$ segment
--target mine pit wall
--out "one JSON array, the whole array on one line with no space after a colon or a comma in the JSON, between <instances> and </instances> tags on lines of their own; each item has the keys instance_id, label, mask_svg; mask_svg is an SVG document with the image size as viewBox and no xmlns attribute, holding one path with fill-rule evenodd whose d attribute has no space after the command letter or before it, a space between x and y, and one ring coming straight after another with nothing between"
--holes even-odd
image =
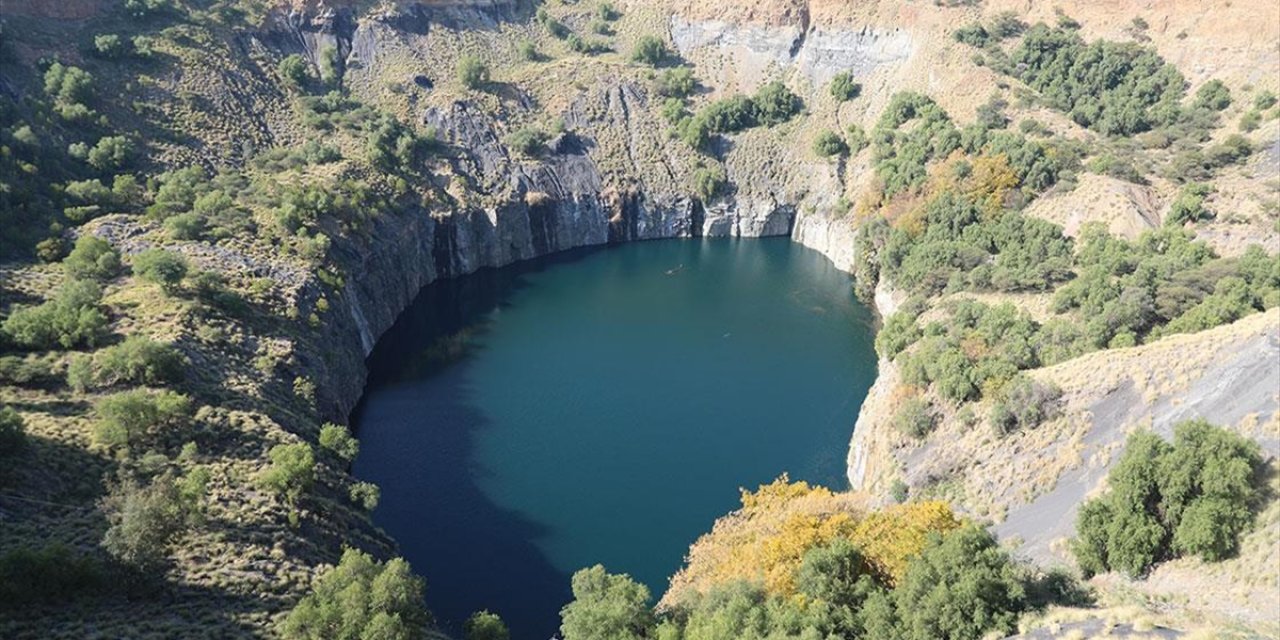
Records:
<instances>
[{"instance_id":1,"label":"mine pit wall","mask_svg":"<svg viewBox=\"0 0 1280 640\"><path fill-rule=\"evenodd\" d=\"M851 218L830 214L844 182L836 171L792 149L786 156L732 154L726 160L729 194L706 203L688 193L692 165L669 151L663 124L654 117L647 88L624 80L602 79L601 86L581 97L562 115L571 132L550 142L548 155L536 163L516 157L501 143L504 126L482 108L465 100L425 108L420 116L455 152L454 171L468 179L468 189L482 196L480 204L466 202L378 217L367 235L335 241L333 249L344 280L339 292L327 292L314 280L303 297L327 296L333 309L319 335L305 338L299 350L302 365L320 389L319 406L324 419L345 420L361 397L367 374L364 359L422 288L435 281L577 248L660 238L786 236L825 255L841 270L853 270L855 229ZM749 91L770 75L798 73L819 91L839 67L866 73L912 54L912 43L905 33L868 30L831 31L686 22L672 19L672 35L682 55L731 57L740 70L759 69L760 73L708 81ZM315 60L322 48L337 47L352 73L367 73L391 38L425 38L430 29L483 27L511 17L517 10L507 3L459 3L418 4L392 15L357 20L343 8L280 15L260 38L282 52L300 52Z\"/></svg>"}]
</instances>

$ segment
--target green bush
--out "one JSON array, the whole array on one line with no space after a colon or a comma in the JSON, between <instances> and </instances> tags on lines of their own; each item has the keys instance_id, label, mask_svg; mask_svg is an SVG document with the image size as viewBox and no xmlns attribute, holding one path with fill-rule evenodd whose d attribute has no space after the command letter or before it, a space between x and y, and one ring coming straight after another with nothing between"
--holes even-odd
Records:
<instances>
[{"instance_id":1,"label":"green bush","mask_svg":"<svg viewBox=\"0 0 1280 640\"><path fill-rule=\"evenodd\" d=\"M34 604L57 604L80 596L98 593L107 583L107 574L99 563L56 542L39 548L13 548L0 555L0 609L11 609Z\"/></svg>"},{"instance_id":2,"label":"green bush","mask_svg":"<svg viewBox=\"0 0 1280 640\"><path fill-rule=\"evenodd\" d=\"M861 85L854 81L852 72L843 71L836 74L831 81L829 85L829 91L837 101L843 102L855 99L861 94Z\"/></svg>"},{"instance_id":3,"label":"green bush","mask_svg":"<svg viewBox=\"0 0 1280 640\"><path fill-rule=\"evenodd\" d=\"M380 489L376 484L361 481L353 483L349 488L348 496L352 502L367 511L372 511L377 508L380 498Z\"/></svg>"},{"instance_id":4,"label":"green bush","mask_svg":"<svg viewBox=\"0 0 1280 640\"><path fill-rule=\"evenodd\" d=\"M799 96L790 91L784 84L778 81L773 81L760 87L752 99L755 113L755 119L762 125L768 127L784 123L800 113L803 107L803 103Z\"/></svg>"},{"instance_id":5,"label":"green bush","mask_svg":"<svg viewBox=\"0 0 1280 640\"><path fill-rule=\"evenodd\" d=\"M849 149L843 139L836 133L832 131L827 130L822 132L815 138L812 149L815 155L825 158L829 158L837 156L842 156L848 153Z\"/></svg>"},{"instance_id":6,"label":"green bush","mask_svg":"<svg viewBox=\"0 0 1280 640\"><path fill-rule=\"evenodd\" d=\"M1177 122L1183 116L1180 102L1184 93L1185 80L1179 71L1159 57L1153 50L1124 43L1101 41L1085 44L1074 29L1049 27L1040 23L1028 29L1021 43L1010 56L1010 61L1023 81L1042 94L1049 104L1069 114L1078 124L1112 136L1127 136Z\"/></svg>"},{"instance_id":7,"label":"green bush","mask_svg":"<svg viewBox=\"0 0 1280 640\"><path fill-rule=\"evenodd\" d=\"M659 75L656 81L656 90L660 95L675 98L684 98L692 94L697 84L691 69L682 66L666 69Z\"/></svg>"},{"instance_id":8,"label":"green bush","mask_svg":"<svg viewBox=\"0 0 1280 640\"><path fill-rule=\"evenodd\" d=\"M294 88L302 88L307 86L312 80L309 63L301 54L290 54L281 60L277 66L277 73Z\"/></svg>"},{"instance_id":9,"label":"green bush","mask_svg":"<svg viewBox=\"0 0 1280 640\"><path fill-rule=\"evenodd\" d=\"M1005 384L998 395L992 408L991 423L999 434L1008 434L1021 430L1033 429L1043 422L1056 416L1059 410L1058 402L1062 394L1061 389L1051 383L1043 383L1019 373L1013 380Z\"/></svg>"},{"instance_id":10,"label":"green bush","mask_svg":"<svg viewBox=\"0 0 1280 640\"><path fill-rule=\"evenodd\" d=\"M344 461L351 462L357 457L359 450L359 441L352 436L347 427L332 423L325 423L321 428L319 435L319 444L336 455Z\"/></svg>"},{"instance_id":11,"label":"green bush","mask_svg":"<svg viewBox=\"0 0 1280 640\"><path fill-rule=\"evenodd\" d=\"M93 97L93 77L81 68L73 66L66 66L59 62L53 62L46 71L44 77L44 91L54 102L55 109L63 119L74 120L84 119L94 114L86 105Z\"/></svg>"},{"instance_id":12,"label":"green bush","mask_svg":"<svg viewBox=\"0 0 1280 640\"><path fill-rule=\"evenodd\" d=\"M509 640L510 634L508 628L498 615L485 611L481 611L473 614L466 622L463 627L464 635L464 640Z\"/></svg>"},{"instance_id":13,"label":"green bush","mask_svg":"<svg viewBox=\"0 0 1280 640\"><path fill-rule=\"evenodd\" d=\"M78 238L72 251L63 261L63 267L69 276L80 279L89 278L100 280L109 280L118 275L122 268L120 256L107 241L85 233Z\"/></svg>"},{"instance_id":14,"label":"green bush","mask_svg":"<svg viewBox=\"0 0 1280 640\"><path fill-rule=\"evenodd\" d=\"M93 51L95 55L105 59L118 59L124 57L130 53L130 43L116 34L100 34L93 37L94 44Z\"/></svg>"},{"instance_id":15,"label":"green bush","mask_svg":"<svg viewBox=\"0 0 1280 640\"><path fill-rule=\"evenodd\" d=\"M877 333L875 340L876 349L880 356L891 360L921 338L922 334L916 322L915 316L904 312L890 315L881 330Z\"/></svg>"},{"instance_id":16,"label":"green bush","mask_svg":"<svg viewBox=\"0 0 1280 640\"><path fill-rule=\"evenodd\" d=\"M631 61L657 67L664 62L670 54L666 44L660 38L650 35L646 35L639 38L634 47L631 56Z\"/></svg>"},{"instance_id":17,"label":"green bush","mask_svg":"<svg viewBox=\"0 0 1280 640\"><path fill-rule=\"evenodd\" d=\"M1200 419L1176 424L1172 446L1151 432L1139 432L1130 436L1123 454L1108 475L1109 492L1082 505L1078 515L1073 550L1081 569L1088 575L1116 569L1138 577L1158 562L1175 557L1196 555L1207 561L1220 561L1236 552L1241 534L1251 525L1261 488L1262 457L1257 443Z\"/></svg>"},{"instance_id":18,"label":"green bush","mask_svg":"<svg viewBox=\"0 0 1280 640\"><path fill-rule=\"evenodd\" d=\"M175 428L183 426L188 422L192 413L190 400L184 395L168 390L134 389L117 393L100 399L94 407L98 418L94 433L95 439L105 446L129 448L155 440L161 435L158 431L163 428Z\"/></svg>"},{"instance_id":19,"label":"green bush","mask_svg":"<svg viewBox=\"0 0 1280 640\"><path fill-rule=\"evenodd\" d=\"M291 509L295 509L297 501L315 483L315 461L311 446L305 443L275 445L268 452L272 465L259 476L258 481L261 486L284 498Z\"/></svg>"},{"instance_id":20,"label":"green bush","mask_svg":"<svg viewBox=\"0 0 1280 640\"><path fill-rule=\"evenodd\" d=\"M20 452L25 448L26 442L25 422L20 414L10 407L0 406L0 457L12 456Z\"/></svg>"},{"instance_id":21,"label":"green bush","mask_svg":"<svg viewBox=\"0 0 1280 640\"><path fill-rule=\"evenodd\" d=\"M148 249L134 256L132 260L133 273L144 280L158 285L167 293L171 294L177 291L188 272L188 265L186 259L180 254L161 249Z\"/></svg>"},{"instance_id":22,"label":"green bush","mask_svg":"<svg viewBox=\"0 0 1280 640\"><path fill-rule=\"evenodd\" d=\"M1025 587L1008 555L991 534L979 527L971 525L945 536L932 535L924 551L909 563L905 576L891 592L874 592L863 609L867 637L913 640L931 640L938 638L977 640L993 632L1006 635L1013 632L1019 614L1028 608Z\"/></svg>"},{"instance_id":23,"label":"green bush","mask_svg":"<svg viewBox=\"0 0 1280 640\"><path fill-rule=\"evenodd\" d=\"M144 487L131 480L126 480L116 487L103 502L110 525L102 540L102 547L116 560L144 574L159 571L166 560L169 549L174 542L198 516L200 495L185 495L180 491L178 481L168 472Z\"/></svg>"},{"instance_id":24,"label":"green bush","mask_svg":"<svg viewBox=\"0 0 1280 640\"><path fill-rule=\"evenodd\" d=\"M546 144L549 138L544 131L536 127L528 126L519 129L508 136L505 141L509 147L524 156L534 158L543 154L546 149Z\"/></svg>"},{"instance_id":25,"label":"green bush","mask_svg":"<svg viewBox=\"0 0 1280 640\"><path fill-rule=\"evenodd\" d=\"M119 344L100 350L91 356L83 355L74 359L68 369L68 384L78 391L111 387L116 385L127 384L154 386L181 381L184 371L184 360L180 353L170 345L156 342L142 335L131 335Z\"/></svg>"},{"instance_id":26,"label":"green bush","mask_svg":"<svg viewBox=\"0 0 1280 640\"><path fill-rule=\"evenodd\" d=\"M72 348L79 346L95 346L106 333L108 321L100 306L102 293L98 284L85 280L72 280L63 285L51 299L38 306L31 307L16 305L0 327L17 346L32 349Z\"/></svg>"},{"instance_id":27,"label":"green bush","mask_svg":"<svg viewBox=\"0 0 1280 640\"><path fill-rule=\"evenodd\" d=\"M536 44L530 40L523 40L518 44L517 51L521 59L532 62L540 61L543 56L539 51Z\"/></svg>"},{"instance_id":28,"label":"green bush","mask_svg":"<svg viewBox=\"0 0 1280 640\"><path fill-rule=\"evenodd\" d=\"M1196 93L1195 106L1221 112L1231 105L1232 101L1230 91L1222 81L1214 79L1203 84Z\"/></svg>"},{"instance_id":29,"label":"green bush","mask_svg":"<svg viewBox=\"0 0 1280 640\"><path fill-rule=\"evenodd\" d=\"M374 638L425 638L432 619L421 603L425 587L422 579L413 574L407 562L401 558L395 558L383 564L361 551L347 548L338 565L324 570L313 582L311 590L286 617L280 628L281 635L288 640L368 640Z\"/></svg>"},{"instance_id":30,"label":"green bush","mask_svg":"<svg viewBox=\"0 0 1280 640\"><path fill-rule=\"evenodd\" d=\"M574 599L561 610L561 632L565 640L645 640L654 624L654 616L647 605L650 595L648 588L632 579L626 574L616 575L607 573L601 565L577 571L572 578L572 591Z\"/></svg>"},{"instance_id":31,"label":"green bush","mask_svg":"<svg viewBox=\"0 0 1280 640\"><path fill-rule=\"evenodd\" d=\"M1192 182L1183 186L1171 204L1169 212L1165 219L1164 224L1172 226L1182 226L1188 223L1212 218L1213 216L1204 206L1205 198L1216 191L1210 184Z\"/></svg>"},{"instance_id":32,"label":"green bush","mask_svg":"<svg viewBox=\"0 0 1280 640\"><path fill-rule=\"evenodd\" d=\"M476 90L483 88L490 82L490 71L488 66L479 56L465 55L458 60L457 73L458 77L463 86L469 89Z\"/></svg>"},{"instance_id":33,"label":"green bush","mask_svg":"<svg viewBox=\"0 0 1280 640\"><path fill-rule=\"evenodd\" d=\"M914 397L904 402L895 414L892 421L895 429L904 434L916 438L922 438L929 434L935 426L936 418L928 401L918 397Z\"/></svg>"},{"instance_id":34,"label":"green bush","mask_svg":"<svg viewBox=\"0 0 1280 640\"><path fill-rule=\"evenodd\" d=\"M983 25L979 23L974 23L960 28L953 32L953 36L956 41L975 47L982 48L991 42L991 36Z\"/></svg>"},{"instance_id":35,"label":"green bush","mask_svg":"<svg viewBox=\"0 0 1280 640\"><path fill-rule=\"evenodd\" d=\"M719 166L703 167L696 169L693 176L694 186L694 192L704 204L712 202L722 194L727 186L727 180L723 170Z\"/></svg>"}]
</instances>

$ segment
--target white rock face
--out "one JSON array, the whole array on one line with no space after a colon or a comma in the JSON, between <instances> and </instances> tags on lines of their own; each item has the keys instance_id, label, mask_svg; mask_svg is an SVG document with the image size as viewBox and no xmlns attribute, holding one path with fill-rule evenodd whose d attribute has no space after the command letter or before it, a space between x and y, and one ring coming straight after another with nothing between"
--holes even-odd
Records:
<instances>
[{"instance_id":1,"label":"white rock face","mask_svg":"<svg viewBox=\"0 0 1280 640\"><path fill-rule=\"evenodd\" d=\"M781 69L793 68L815 85L825 84L839 71L849 71L859 77L867 75L880 67L905 61L915 53L915 46L910 34L903 29L881 30L870 28L802 31L798 26L769 27L754 25L738 25L717 21L687 21L673 15L670 25L673 42L682 55L690 55L700 50L713 49L725 60L727 69L731 69L743 90L748 90L770 79Z\"/></svg>"}]
</instances>

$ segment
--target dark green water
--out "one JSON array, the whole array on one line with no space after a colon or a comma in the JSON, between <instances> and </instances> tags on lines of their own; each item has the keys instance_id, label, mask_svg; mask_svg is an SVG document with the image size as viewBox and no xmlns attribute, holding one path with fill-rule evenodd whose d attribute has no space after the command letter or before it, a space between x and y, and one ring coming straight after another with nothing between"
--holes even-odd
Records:
<instances>
[{"instance_id":1,"label":"dark green water","mask_svg":"<svg viewBox=\"0 0 1280 640\"><path fill-rule=\"evenodd\" d=\"M353 417L362 446L354 471L383 488L375 520L400 542L402 551L428 583L427 602L447 626L456 627L471 611L486 608L504 616L517 639L545 640L558 628L558 609L569 599L569 577L574 570L597 563L644 581L658 598L691 542L738 502L738 489L768 482L785 470L795 478L843 487L847 444L858 409L875 375L870 312L852 299L849 279L819 254L782 239L744 240L661 240L579 252L430 285L376 347L364 401Z\"/></svg>"}]
</instances>

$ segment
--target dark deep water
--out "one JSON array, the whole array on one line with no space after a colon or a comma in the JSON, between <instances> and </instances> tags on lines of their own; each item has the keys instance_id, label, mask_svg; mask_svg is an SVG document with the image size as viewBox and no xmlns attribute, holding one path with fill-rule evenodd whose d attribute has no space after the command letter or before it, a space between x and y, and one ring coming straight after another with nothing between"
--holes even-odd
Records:
<instances>
[{"instance_id":1,"label":"dark deep water","mask_svg":"<svg viewBox=\"0 0 1280 640\"><path fill-rule=\"evenodd\" d=\"M383 488L375 521L393 535L417 572L427 579L427 603L446 626L456 629L470 612L486 608L504 617L516 639L546 640L558 629L558 609L569 600L569 576L578 568L600 563L613 572L628 572L660 596L688 547L719 516L737 507L738 489L768 482L780 474L843 488L847 446L857 411L875 375L871 312L853 299L849 279L818 253L778 238L755 240L665 240L573 252L428 286L379 343L369 360L370 376L364 399L352 418L362 446L355 473Z\"/></svg>"}]
</instances>

